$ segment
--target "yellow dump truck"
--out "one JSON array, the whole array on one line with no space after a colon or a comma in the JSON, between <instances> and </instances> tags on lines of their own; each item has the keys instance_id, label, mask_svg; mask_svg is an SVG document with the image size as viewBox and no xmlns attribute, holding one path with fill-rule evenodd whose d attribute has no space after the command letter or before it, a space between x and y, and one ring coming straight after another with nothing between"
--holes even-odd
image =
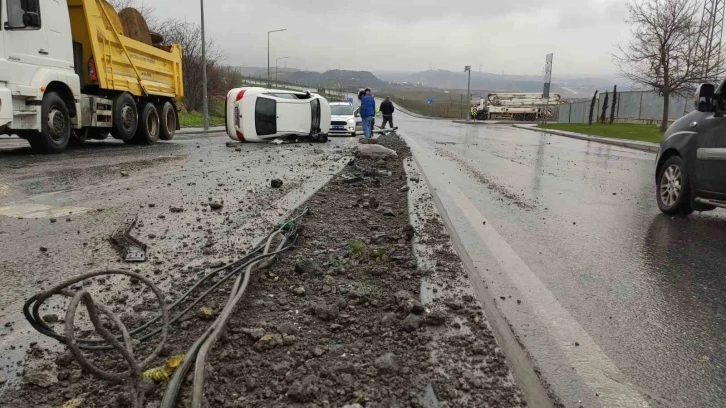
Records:
<instances>
[{"instance_id":1,"label":"yellow dump truck","mask_svg":"<svg viewBox=\"0 0 726 408\"><path fill-rule=\"evenodd\" d=\"M178 129L177 103L183 95L181 52L179 45L166 46L159 43L145 43L126 36L118 14L103 0L6 0L0 17L4 22L3 38L5 59L0 61L0 133L16 135L28 140L33 148L43 152L54 153L64 151L70 142L82 143L87 139L103 139L110 135L127 143L152 144L159 140L171 140Z\"/></svg>"}]
</instances>

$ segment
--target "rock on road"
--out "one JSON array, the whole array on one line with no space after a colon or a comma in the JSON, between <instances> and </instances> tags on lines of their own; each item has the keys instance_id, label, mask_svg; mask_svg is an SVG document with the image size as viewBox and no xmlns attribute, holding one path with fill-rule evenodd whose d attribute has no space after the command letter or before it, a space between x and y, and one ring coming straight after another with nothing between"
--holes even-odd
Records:
<instances>
[{"instance_id":1,"label":"rock on road","mask_svg":"<svg viewBox=\"0 0 726 408\"><path fill-rule=\"evenodd\" d=\"M548 384L567 407L722 407L726 398L726 233L726 210L694 214L688 218L672 218L660 214L655 201L654 154L500 126L466 126L444 121L420 119L397 113L394 119L415 154L475 269L473 279L480 279L489 290L478 294L492 298Z\"/></svg>"}]
</instances>

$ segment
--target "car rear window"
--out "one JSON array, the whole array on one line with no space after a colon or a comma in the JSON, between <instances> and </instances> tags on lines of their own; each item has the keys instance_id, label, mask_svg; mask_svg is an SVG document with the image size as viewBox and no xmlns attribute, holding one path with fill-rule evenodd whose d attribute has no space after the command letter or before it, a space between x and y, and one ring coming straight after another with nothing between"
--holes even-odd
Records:
<instances>
[{"instance_id":1,"label":"car rear window","mask_svg":"<svg viewBox=\"0 0 726 408\"><path fill-rule=\"evenodd\" d=\"M255 108L255 121L256 131L258 136L271 135L277 133L276 126L276 101L272 99L262 97L258 97Z\"/></svg>"}]
</instances>

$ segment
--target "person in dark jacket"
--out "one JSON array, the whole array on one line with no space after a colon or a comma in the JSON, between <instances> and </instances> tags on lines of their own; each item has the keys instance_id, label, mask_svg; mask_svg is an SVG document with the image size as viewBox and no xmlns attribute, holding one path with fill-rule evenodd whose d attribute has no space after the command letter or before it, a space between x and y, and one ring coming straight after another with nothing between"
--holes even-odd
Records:
<instances>
[{"instance_id":1,"label":"person in dark jacket","mask_svg":"<svg viewBox=\"0 0 726 408\"><path fill-rule=\"evenodd\" d=\"M365 89L365 95L361 100L361 109L360 111L363 124L364 137L369 140L372 136L373 119L375 115L375 101L371 93L370 89Z\"/></svg>"},{"instance_id":2,"label":"person in dark jacket","mask_svg":"<svg viewBox=\"0 0 726 408\"><path fill-rule=\"evenodd\" d=\"M392 120L395 109L393 104L390 99L390 97L386 97L385 101L381 103L380 108L381 114L382 112L383 122L380 129L385 129L387 123L389 123L391 128L395 127L394 126Z\"/></svg>"}]
</instances>

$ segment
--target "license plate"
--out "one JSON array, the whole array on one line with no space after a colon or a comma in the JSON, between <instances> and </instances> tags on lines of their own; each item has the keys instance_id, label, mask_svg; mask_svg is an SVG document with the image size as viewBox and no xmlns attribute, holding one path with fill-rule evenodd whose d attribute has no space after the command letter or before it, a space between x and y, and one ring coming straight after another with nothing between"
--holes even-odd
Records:
<instances>
[{"instance_id":1,"label":"license plate","mask_svg":"<svg viewBox=\"0 0 726 408\"><path fill-rule=\"evenodd\" d=\"M338 130L342 130L345 128L342 126L334 126L331 128Z\"/></svg>"}]
</instances>

